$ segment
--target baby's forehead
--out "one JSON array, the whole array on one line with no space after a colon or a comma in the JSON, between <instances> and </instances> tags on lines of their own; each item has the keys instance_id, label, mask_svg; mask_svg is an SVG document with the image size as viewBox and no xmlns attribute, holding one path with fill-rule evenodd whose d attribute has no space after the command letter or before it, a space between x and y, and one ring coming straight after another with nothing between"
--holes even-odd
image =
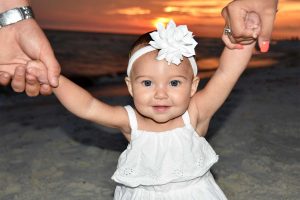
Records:
<instances>
[{"instance_id":1,"label":"baby's forehead","mask_svg":"<svg viewBox=\"0 0 300 200\"><path fill-rule=\"evenodd\" d=\"M148 75L146 74L152 75L154 74L165 73L165 75L173 75L171 74L177 75L177 74L189 76L193 76L193 71L190 63L188 59L184 57L182 61L179 65L173 64L172 63L168 64L168 63L165 59L161 60L157 60L156 58L158 54L158 50L154 50L156 51L149 52L143 55L137 59L134 63L132 67L132 74L137 75L143 74L144 75Z\"/></svg>"}]
</instances>

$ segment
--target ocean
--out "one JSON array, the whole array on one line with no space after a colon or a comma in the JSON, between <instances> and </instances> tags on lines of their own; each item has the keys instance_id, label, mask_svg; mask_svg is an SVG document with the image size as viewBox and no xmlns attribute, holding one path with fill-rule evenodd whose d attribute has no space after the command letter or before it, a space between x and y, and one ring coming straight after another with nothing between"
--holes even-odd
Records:
<instances>
[{"instance_id":1,"label":"ocean","mask_svg":"<svg viewBox=\"0 0 300 200\"><path fill-rule=\"evenodd\" d=\"M138 37L138 35L115 34L103 33L80 32L66 31L61 31L45 30L46 34L62 67L62 73L67 76L78 77L124 76L126 71L128 59L128 53L131 46ZM195 37L198 43L196 47L196 56L199 67L200 77L210 77L218 66L218 59L224 46L222 40L218 38L199 38ZM298 52L297 48L292 49L289 47L293 46L293 41L274 41L271 45L271 52L265 54L261 54L257 51L254 52L254 56L249 64L249 68L265 67L269 67L274 65L284 58L287 52L283 51L282 47L288 46L289 51L293 51ZM299 48L299 41L296 41L298 46Z\"/></svg>"}]
</instances>

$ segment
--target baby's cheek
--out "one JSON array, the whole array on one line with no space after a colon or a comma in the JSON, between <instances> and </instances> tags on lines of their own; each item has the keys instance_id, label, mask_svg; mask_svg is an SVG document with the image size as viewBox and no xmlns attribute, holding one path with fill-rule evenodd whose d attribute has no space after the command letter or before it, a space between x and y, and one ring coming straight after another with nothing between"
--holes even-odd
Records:
<instances>
[{"instance_id":1,"label":"baby's cheek","mask_svg":"<svg viewBox=\"0 0 300 200\"><path fill-rule=\"evenodd\" d=\"M183 107L187 107L189 104L191 99L190 95L190 91L189 93L187 89L186 91L184 91L178 94L173 95L172 97L174 101L176 101L177 104Z\"/></svg>"}]
</instances>

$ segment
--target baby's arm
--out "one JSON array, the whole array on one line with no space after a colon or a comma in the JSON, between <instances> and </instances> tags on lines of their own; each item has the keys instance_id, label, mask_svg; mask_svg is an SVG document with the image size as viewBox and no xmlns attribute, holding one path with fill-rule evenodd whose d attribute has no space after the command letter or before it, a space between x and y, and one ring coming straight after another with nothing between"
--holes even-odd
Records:
<instances>
[{"instance_id":1,"label":"baby's arm","mask_svg":"<svg viewBox=\"0 0 300 200\"><path fill-rule=\"evenodd\" d=\"M241 50L231 50L225 47L220 59L219 67L213 76L207 84L204 89L198 92L195 96L195 102L197 106L200 119L201 120L209 118L210 119L213 115L225 101L240 76L245 69L251 57L253 49L254 44L249 45L243 47L245 48Z\"/></svg>"},{"instance_id":2,"label":"baby's arm","mask_svg":"<svg viewBox=\"0 0 300 200\"><path fill-rule=\"evenodd\" d=\"M225 46L219 62L219 67L213 76L204 89L198 92L194 97L198 112L198 122L205 120L210 119L213 115L219 108L224 102L230 93L235 84L242 73L246 68L249 61L252 55L253 50L255 43L251 43L253 44L243 46L243 49L237 50L238 49L232 50ZM252 29L257 34L260 29L260 23L258 15L252 13L245 22L246 27Z\"/></svg>"},{"instance_id":3,"label":"baby's arm","mask_svg":"<svg viewBox=\"0 0 300 200\"><path fill-rule=\"evenodd\" d=\"M62 104L71 112L76 115L80 117L97 123L105 126L122 129L122 128L128 121L126 112L123 107L119 106L111 106L102 102L94 97L87 91L74 83L65 77L60 75L59 82L59 86L53 89L54 93Z\"/></svg>"},{"instance_id":4,"label":"baby's arm","mask_svg":"<svg viewBox=\"0 0 300 200\"><path fill-rule=\"evenodd\" d=\"M53 89L54 93L62 104L71 112L81 118L86 119L105 126L116 128L123 130L128 126L128 119L127 114L123 107L119 106L111 106L102 102L95 98L88 92L65 77L60 75L59 82L59 86ZM46 69L40 61L36 61L35 67L27 70L33 75L44 73Z\"/></svg>"}]
</instances>

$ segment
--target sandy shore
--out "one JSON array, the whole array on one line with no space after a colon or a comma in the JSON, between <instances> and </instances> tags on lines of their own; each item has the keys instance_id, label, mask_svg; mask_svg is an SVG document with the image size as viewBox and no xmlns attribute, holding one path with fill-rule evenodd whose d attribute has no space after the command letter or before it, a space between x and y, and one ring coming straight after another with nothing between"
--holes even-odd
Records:
<instances>
[{"instance_id":1,"label":"sandy shore","mask_svg":"<svg viewBox=\"0 0 300 200\"><path fill-rule=\"evenodd\" d=\"M13 94L2 87L0 99L0 200L13 200L17 199L26 200L77 200L88 199L111 200L115 185L110 179L115 169L119 153L126 148L127 143L118 131L95 125L77 118L66 111L53 96L49 97L28 98L23 95ZM288 67L281 67L277 65L271 68L248 70L242 77L225 104L212 120L207 138L215 150L220 156L220 160L212 169L217 181L230 200L294 200L299 199L300 193L300 148L300 125L299 121L300 111L300 66L292 64ZM131 99L125 95L112 97L98 96L103 100L109 103L127 105ZM94 94L99 94L95 89Z\"/></svg>"}]
</instances>

